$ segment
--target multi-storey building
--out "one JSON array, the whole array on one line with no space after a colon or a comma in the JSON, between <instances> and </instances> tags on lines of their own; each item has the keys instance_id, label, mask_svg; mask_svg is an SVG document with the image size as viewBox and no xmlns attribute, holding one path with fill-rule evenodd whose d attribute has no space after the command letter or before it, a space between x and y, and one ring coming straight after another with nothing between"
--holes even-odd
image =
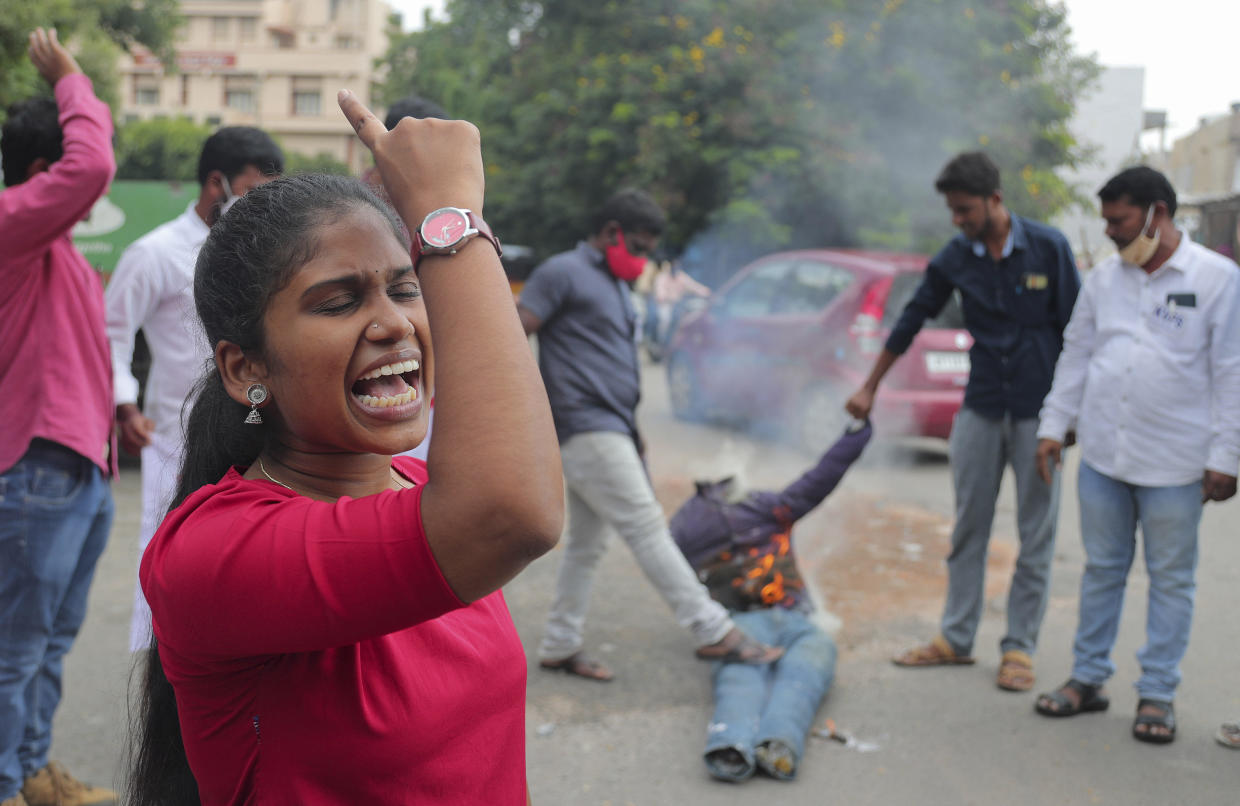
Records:
<instances>
[{"instance_id":1,"label":"multi-storey building","mask_svg":"<svg viewBox=\"0 0 1240 806\"><path fill-rule=\"evenodd\" d=\"M148 52L123 57L120 69L123 79L121 118L126 121L159 117L185 117L210 125L251 125L261 127L279 139L286 150L311 155L326 153L360 171L363 165L362 148L336 106L335 93L347 87L369 104L375 61L387 51L386 23L391 10L382 0L181 0L186 21L177 44L177 65L171 70Z\"/></svg>"},{"instance_id":2,"label":"multi-storey building","mask_svg":"<svg viewBox=\"0 0 1240 806\"><path fill-rule=\"evenodd\" d=\"M1182 221L1196 240L1234 259L1240 255L1240 103L1233 103L1228 114L1202 119L1197 129L1176 141L1168 157L1167 174L1179 195Z\"/></svg>"},{"instance_id":3,"label":"multi-storey building","mask_svg":"<svg viewBox=\"0 0 1240 806\"><path fill-rule=\"evenodd\" d=\"M1168 177L1179 193L1195 196L1215 196L1240 193L1240 103L1233 103L1229 113L1202 119L1197 129L1175 142L1168 157L1167 166Z\"/></svg>"}]
</instances>

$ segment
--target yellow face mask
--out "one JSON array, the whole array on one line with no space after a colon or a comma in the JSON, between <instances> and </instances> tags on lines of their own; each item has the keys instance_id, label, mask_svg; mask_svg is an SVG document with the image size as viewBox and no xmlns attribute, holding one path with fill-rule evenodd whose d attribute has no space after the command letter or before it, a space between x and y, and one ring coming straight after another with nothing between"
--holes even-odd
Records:
<instances>
[{"instance_id":1,"label":"yellow face mask","mask_svg":"<svg viewBox=\"0 0 1240 806\"><path fill-rule=\"evenodd\" d=\"M1155 206L1151 205L1146 221L1139 235L1129 244L1118 251L1119 255L1124 262L1140 267L1144 266L1153 256L1156 251L1160 241L1160 232L1156 229L1151 237L1145 233L1151 223Z\"/></svg>"}]
</instances>

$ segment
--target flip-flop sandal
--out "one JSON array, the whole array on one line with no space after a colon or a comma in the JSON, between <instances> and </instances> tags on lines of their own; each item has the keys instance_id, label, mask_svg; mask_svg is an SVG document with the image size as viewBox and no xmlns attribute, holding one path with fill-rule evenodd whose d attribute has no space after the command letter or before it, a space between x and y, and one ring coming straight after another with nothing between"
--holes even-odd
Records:
<instances>
[{"instance_id":1,"label":"flip-flop sandal","mask_svg":"<svg viewBox=\"0 0 1240 806\"><path fill-rule=\"evenodd\" d=\"M908 667L922 667L952 665L971 665L977 661L974 657L957 654L943 636L938 635L929 644L908 650L892 658L892 662L897 666Z\"/></svg>"},{"instance_id":2,"label":"flip-flop sandal","mask_svg":"<svg viewBox=\"0 0 1240 806\"><path fill-rule=\"evenodd\" d=\"M724 638L714 644L701 647L695 650L695 655L700 659L721 661L725 663L742 663L752 665L764 665L774 662L783 656L784 649L763 644L739 629L734 627Z\"/></svg>"},{"instance_id":3,"label":"flip-flop sandal","mask_svg":"<svg viewBox=\"0 0 1240 806\"><path fill-rule=\"evenodd\" d=\"M549 671L560 671L565 673L600 682L610 682L614 677L613 672L603 663L586 656L581 651L566 658L552 661L546 660L540 661L540 668Z\"/></svg>"},{"instance_id":4,"label":"flip-flop sandal","mask_svg":"<svg viewBox=\"0 0 1240 806\"><path fill-rule=\"evenodd\" d=\"M1053 717L1065 717L1085 713L1106 711L1109 707L1109 697L1102 692L1102 686L1087 684L1075 679L1070 679L1057 690L1039 695L1034 708L1040 714ZM1072 700L1063 693L1065 689L1073 691L1077 694L1078 701L1074 704Z\"/></svg>"},{"instance_id":5,"label":"flip-flop sandal","mask_svg":"<svg viewBox=\"0 0 1240 806\"><path fill-rule=\"evenodd\" d=\"M1035 682L1032 659L1027 653L1017 650L1009 650L1002 655L996 682L999 688L1010 691L1022 692L1030 690Z\"/></svg>"},{"instance_id":6,"label":"flip-flop sandal","mask_svg":"<svg viewBox=\"0 0 1240 806\"><path fill-rule=\"evenodd\" d=\"M1141 698L1138 703L1136 716L1133 723L1132 731L1134 738L1139 741L1156 744L1168 744L1174 740L1176 731L1176 723L1173 703L1145 698ZM1145 707L1152 707L1162 709L1162 714L1143 714L1139 711ZM1153 733L1150 729L1155 727L1163 727L1167 729L1168 733ZM1138 731L1138 726L1146 726L1146 731Z\"/></svg>"},{"instance_id":7,"label":"flip-flop sandal","mask_svg":"<svg viewBox=\"0 0 1240 806\"><path fill-rule=\"evenodd\" d=\"M1236 750L1240 750L1240 722L1234 723L1225 723L1221 725L1215 736L1216 741L1221 745L1230 749Z\"/></svg>"}]
</instances>

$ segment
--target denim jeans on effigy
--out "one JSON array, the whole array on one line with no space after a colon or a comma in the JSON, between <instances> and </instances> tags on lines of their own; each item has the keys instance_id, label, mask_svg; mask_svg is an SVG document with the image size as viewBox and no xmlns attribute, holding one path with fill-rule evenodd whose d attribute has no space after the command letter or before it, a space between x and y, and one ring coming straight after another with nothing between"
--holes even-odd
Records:
<instances>
[{"instance_id":1,"label":"denim jeans on effigy","mask_svg":"<svg viewBox=\"0 0 1240 806\"><path fill-rule=\"evenodd\" d=\"M0 802L16 795L25 777L47 764L53 716L60 700L63 661L84 619L90 585L98 559L105 546L113 515L113 504L108 484L94 464L65 447L38 439L15 465L0 475Z\"/></svg>"},{"instance_id":2,"label":"denim jeans on effigy","mask_svg":"<svg viewBox=\"0 0 1240 806\"><path fill-rule=\"evenodd\" d=\"M712 775L727 780L743 780L752 774L755 764L754 750L758 744L772 739L781 741L792 748L798 761L803 755L806 737L820 703L833 681L837 651L833 640L801 612L780 608L732 613L736 626L758 641L785 649L785 654L775 663L765 666L716 662L713 676L715 708L708 732L705 754L730 747L738 750L748 763L744 772L727 770L705 759Z\"/></svg>"}]
</instances>

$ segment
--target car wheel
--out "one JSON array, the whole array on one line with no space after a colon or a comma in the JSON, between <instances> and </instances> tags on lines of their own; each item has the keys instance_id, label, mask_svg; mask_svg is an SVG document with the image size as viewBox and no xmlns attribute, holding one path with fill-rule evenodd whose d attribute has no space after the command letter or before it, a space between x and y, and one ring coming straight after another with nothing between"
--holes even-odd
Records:
<instances>
[{"instance_id":1,"label":"car wheel","mask_svg":"<svg viewBox=\"0 0 1240 806\"><path fill-rule=\"evenodd\" d=\"M802 408L797 419L796 437L801 446L812 453L819 453L825 450L841 436L849 416L843 407L846 397L837 389L828 384L820 383L809 386L801 399Z\"/></svg>"},{"instance_id":2,"label":"car wheel","mask_svg":"<svg viewBox=\"0 0 1240 806\"><path fill-rule=\"evenodd\" d=\"M668 360L667 373L669 396L673 414L679 419L692 422L697 422L703 420L703 414L696 374L688 357L682 353L673 353Z\"/></svg>"}]
</instances>

